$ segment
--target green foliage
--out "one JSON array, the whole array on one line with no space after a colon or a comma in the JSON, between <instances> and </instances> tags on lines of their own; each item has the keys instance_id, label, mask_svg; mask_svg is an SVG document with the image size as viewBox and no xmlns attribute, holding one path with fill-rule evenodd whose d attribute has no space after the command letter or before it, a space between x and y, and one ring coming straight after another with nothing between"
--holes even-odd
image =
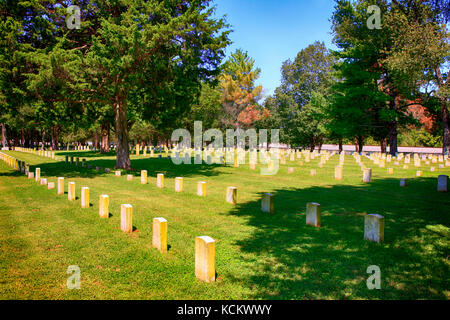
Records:
<instances>
[{"instance_id":1,"label":"green foliage","mask_svg":"<svg viewBox=\"0 0 450 320\"><path fill-rule=\"evenodd\" d=\"M399 135L399 145L402 146L427 147L433 147L438 148L442 146L442 135L436 134L431 133L422 128L418 129L412 129L401 131Z\"/></svg>"},{"instance_id":2,"label":"green foliage","mask_svg":"<svg viewBox=\"0 0 450 320\"><path fill-rule=\"evenodd\" d=\"M151 121L162 137L166 137L173 128L180 124L192 105L198 101L202 82L209 82L220 73L219 66L224 56L224 49L228 44L228 26L223 18L213 18L214 8L210 6L210 0L159 1L125 0L112 1L79 1L82 14L81 29L68 30L62 17L66 15L65 8L54 1L21 1L17 9L9 2L2 2L0 12L9 18L0 25L3 40L0 51L0 69L5 70L11 69L7 63L28 67L13 74L5 74L0 81L0 98L15 108L24 105L24 101L14 101L13 97L32 97L38 101L36 114L42 128L49 129L57 123L63 127L68 117L87 130L91 127L113 122L117 146L117 167L128 168L130 164L128 154L128 128L141 119ZM28 95L13 95L8 88L12 75L19 73L19 83L12 87L17 91L19 87L30 91ZM17 49L21 35L25 34L24 46ZM21 64L11 58L23 59ZM72 136L77 132L70 131Z\"/></svg>"},{"instance_id":3,"label":"green foliage","mask_svg":"<svg viewBox=\"0 0 450 320\"><path fill-rule=\"evenodd\" d=\"M193 125L194 121L202 121L204 128L219 128L223 126L223 124L220 120L224 118L222 103L222 94L220 88L213 86L213 84L204 82L202 84L201 91L198 103L193 105L189 114L186 120L186 127L193 130Z\"/></svg>"},{"instance_id":4,"label":"green foliage","mask_svg":"<svg viewBox=\"0 0 450 320\"><path fill-rule=\"evenodd\" d=\"M324 112L328 105L327 98L329 87L333 82L332 69L334 60L323 43L315 42L315 43L300 51L297 55L294 61L288 60L283 63L282 72L282 84L275 91L274 97L269 97L266 101L265 106L269 111L271 116L266 123L281 129L280 141L303 147L312 147L317 144L321 144L325 136L327 119L324 116Z\"/></svg>"}]
</instances>

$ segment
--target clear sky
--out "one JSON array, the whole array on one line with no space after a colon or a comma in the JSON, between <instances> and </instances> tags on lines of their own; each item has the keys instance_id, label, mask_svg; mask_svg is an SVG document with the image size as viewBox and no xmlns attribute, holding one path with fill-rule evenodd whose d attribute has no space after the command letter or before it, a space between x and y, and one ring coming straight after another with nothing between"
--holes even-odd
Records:
<instances>
[{"instance_id":1,"label":"clear sky","mask_svg":"<svg viewBox=\"0 0 450 320\"><path fill-rule=\"evenodd\" d=\"M294 59L298 52L316 40L323 41L328 48L336 49L332 42L330 18L334 8L334 0L329 0L214 0L217 7L216 14L220 16L226 14L228 22L234 31L230 36L233 43L227 49L227 55L240 48L248 52L249 56L255 60L255 65L261 69L261 76L256 84L262 84L266 95L272 94L274 90L280 83L282 62L288 59Z\"/></svg>"}]
</instances>

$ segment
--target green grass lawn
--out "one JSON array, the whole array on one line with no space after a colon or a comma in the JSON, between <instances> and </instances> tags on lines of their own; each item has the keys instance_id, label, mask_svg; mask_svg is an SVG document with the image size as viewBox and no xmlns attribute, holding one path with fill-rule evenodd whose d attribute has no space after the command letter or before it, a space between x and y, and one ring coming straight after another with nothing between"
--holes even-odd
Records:
<instances>
[{"instance_id":1,"label":"green grass lawn","mask_svg":"<svg viewBox=\"0 0 450 320\"><path fill-rule=\"evenodd\" d=\"M343 181L334 181L334 168L340 157L335 156L322 168L317 167L318 158L300 166L297 161L281 165L277 176L263 176L243 164L238 168L214 165L175 165L168 159L131 156L135 179L126 182L126 176L116 177L113 171L108 174L27 153L6 151L11 155L41 169L41 176L56 184L57 177L65 176L65 191L69 181L75 181L77 200L72 202L43 186L15 171L0 160L0 299L450 299L450 194L436 192L438 174L450 174L450 167L430 172L430 166L422 166L423 176L416 179L413 164L406 170L387 162L386 167L394 166L394 174L390 175L364 158L365 165L372 168L372 183L362 184L362 171L351 156L346 156ZM216 263L217 281L211 284L200 282L194 276L194 239L202 234L216 239ZM378 213L385 217L385 242L380 244L363 240L364 216L368 213ZM152 220L155 216L168 219L168 253L164 256L152 247ZM113 168L115 163L114 154L105 156L89 151L61 152L57 156L72 155L87 159L89 165ZM306 202L319 202L322 207L322 228L305 225ZM125 234L120 229L120 204L133 204L133 233ZM66 285L68 265L78 265L81 270L81 290L69 290ZM367 269L372 264L381 268L381 290L369 290L366 285ZM98 213L99 194L109 194L111 218L101 219ZM261 193L274 193L275 211L273 215L261 212ZM90 187L91 208L82 210L79 199L82 186ZM238 187L238 204L234 206L224 201L227 186ZM207 181L207 197L203 198L196 195L197 181ZM174 180L178 176L184 177L184 193L174 193ZM156 188L156 175L159 171L165 173L165 189ZM139 177L141 168L148 170L149 184L141 186ZM408 178L407 188L399 187L399 178ZM317 176L309 176L311 168L317 168ZM289 166L296 168L293 174L287 174Z\"/></svg>"}]
</instances>

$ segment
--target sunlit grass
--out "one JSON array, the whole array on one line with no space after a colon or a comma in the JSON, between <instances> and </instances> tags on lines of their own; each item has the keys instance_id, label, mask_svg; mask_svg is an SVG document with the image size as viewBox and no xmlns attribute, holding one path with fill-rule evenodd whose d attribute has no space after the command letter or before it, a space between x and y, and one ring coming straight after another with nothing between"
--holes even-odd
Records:
<instances>
[{"instance_id":1,"label":"sunlit grass","mask_svg":"<svg viewBox=\"0 0 450 320\"><path fill-rule=\"evenodd\" d=\"M298 160L281 165L276 176L261 176L259 170L251 171L247 164L239 166L175 165L168 159L131 156L135 178L126 182L126 171L120 177L96 171L95 166L113 169L115 162L113 153L106 156L91 152L58 152L59 157L68 154L85 158L95 169L83 168L31 154L11 151L7 153L41 169L41 175L56 183L57 176L65 176L66 193L68 181L75 181L77 200L73 202L51 190L15 172L4 163L0 162L0 298L5 299L449 299L450 239L449 194L436 192L436 177L440 174L450 174L450 168L438 169L434 172L423 166L424 177L416 178L414 166L406 170L392 164L394 175L388 175L386 168L375 167L367 158L365 164L373 169L373 183L362 184L362 172L351 156L346 156L343 181L334 181L334 167L339 159L335 156L322 168L317 168L318 158L299 167ZM216 261L217 283L209 284L199 282L194 275L194 238L206 234L216 240ZM380 244L363 241L363 220L366 213L378 213L386 217L385 242ZM165 217L169 224L168 255L161 255L151 244L153 217ZM314 201L322 205L322 228L316 228L305 225L305 203ZM120 205L124 203L133 204L134 233L125 235L120 229ZM382 290L368 290L366 268L371 265L379 265L382 277ZM78 265L81 270L81 290L69 290L66 285L68 265ZM261 193L270 192L275 195L275 213L271 216L260 211ZM111 218L102 220L98 214L99 194L109 194ZM82 210L79 199L82 186L90 187L91 208ZM228 186L238 187L238 203L235 207L225 202L225 193ZM203 198L196 195L197 181L207 181L207 197ZM184 193L174 192L174 180L178 175L184 177ZM156 188L156 172L165 172L165 189ZM148 170L149 184L141 186L139 176L141 168ZM399 178L408 178L408 188L399 188ZM317 177L309 176L311 168L317 169ZM295 167L294 173L288 174L288 167Z\"/></svg>"}]
</instances>

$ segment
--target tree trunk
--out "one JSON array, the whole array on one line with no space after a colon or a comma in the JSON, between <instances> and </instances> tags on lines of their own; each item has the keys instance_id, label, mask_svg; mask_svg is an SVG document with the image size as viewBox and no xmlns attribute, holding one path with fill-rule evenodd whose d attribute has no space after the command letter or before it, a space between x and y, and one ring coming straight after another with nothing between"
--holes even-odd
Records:
<instances>
[{"instance_id":1,"label":"tree trunk","mask_svg":"<svg viewBox=\"0 0 450 320\"><path fill-rule=\"evenodd\" d=\"M44 149L45 141L45 135L46 133L44 129L42 132L42 144L41 149L43 150Z\"/></svg>"},{"instance_id":2,"label":"tree trunk","mask_svg":"<svg viewBox=\"0 0 450 320\"><path fill-rule=\"evenodd\" d=\"M101 124L101 153L108 153L110 150L110 141L109 137L110 133L110 124L108 123L105 123Z\"/></svg>"},{"instance_id":3,"label":"tree trunk","mask_svg":"<svg viewBox=\"0 0 450 320\"><path fill-rule=\"evenodd\" d=\"M392 121L389 127L389 154L392 154L390 155L395 156L398 151L397 146L397 138L398 134L397 129L397 125L396 121Z\"/></svg>"},{"instance_id":4,"label":"tree trunk","mask_svg":"<svg viewBox=\"0 0 450 320\"><path fill-rule=\"evenodd\" d=\"M361 153L363 149L364 137L362 136L357 136L356 138L355 145L357 150L356 151L356 152Z\"/></svg>"},{"instance_id":5,"label":"tree trunk","mask_svg":"<svg viewBox=\"0 0 450 320\"><path fill-rule=\"evenodd\" d=\"M2 123L1 125L2 129L2 146L4 147L8 147L8 142L7 138L6 125Z\"/></svg>"},{"instance_id":6,"label":"tree trunk","mask_svg":"<svg viewBox=\"0 0 450 320\"><path fill-rule=\"evenodd\" d=\"M55 149L55 131L54 126L51 131L51 146L54 151Z\"/></svg>"},{"instance_id":7,"label":"tree trunk","mask_svg":"<svg viewBox=\"0 0 450 320\"><path fill-rule=\"evenodd\" d=\"M443 154L446 155L450 154L450 116L447 103L445 97L441 97L440 100L442 117L443 125Z\"/></svg>"},{"instance_id":8,"label":"tree trunk","mask_svg":"<svg viewBox=\"0 0 450 320\"><path fill-rule=\"evenodd\" d=\"M60 127L56 126L54 128L54 139L55 147L54 145L55 150L59 150L59 128Z\"/></svg>"},{"instance_id":9,"label":"tree trunk","mask_svg":"<svg viewBox=\"0 0 450 320\"><path fill-rule=\"evenodd\" d=\"M339 152L340 154L343 150L343 143L342 138L339 138L338 143L339 148Z\"/></svg>"},{"instance_id":10,"label":"tree trunk","mask_svg":"<svg viewBox=\"0 0 450 320\"><path fill-rule=\"evenodd\" d=\"M398 133L397 129L398 123L397 125L397 120L394 119L388 122L389 132L389 153L393 156L395 156L398 151L397 146L397 139ZM395 111L396 114L398 112L396 106L397 95L395 94L393 90L392 90L388 93L391 98L389 102L389 109Z\"/></svg>"},{"instance_id":11,"label":"tree trunk","mask_svg":"<svg viewBox=\"0 0 450 320\"><path fill-rule=\"evenodd\" d=\"M119 97L116 97L115 106L115 120L116 142L116 168L131 170L131 164L129 154L128 134L127 113L127 107L124 100Z\"/></svg>"},{"instance_id":12,"label":"tree trunk","mask_svg":"<svg viewBox=\"0 0 450 320\"><path fill-rule=\"evenodd\" d=\"M380 142L380 145L381 153L386 153L387 147L387 140L386 138L384 139Z\"/></svg>"},{"instance_id":13,"label":"tree trunk","mask_svg":"<svg viewBox=\"0 0 450 320\"><path fill-rule=\"evenodd\" d=\"M24 146L25 148L29 148L30 142L30 132L28 129L26 132L25 130Z\"/></svg>"},{"instance_id":14,"label":"tree trunk","mask_svg":"<svg viewBox=\"0 0 450 320\"><path fill-rule=\"evenodd\" d=\"M98 134L97 130L95 130L94 135L94 146L93 144L94 149L97 149L98 143Z\"/></svg>"},{"instance_id":15,"label":"tree trunk","mask_svg":"<svg viewBox=\"0 0 450 320\"><path fill-rule=\"evenodd\" d=\"M439 67L435 67L435 74L440 93L439 99L440 103L442 120L443 132L443 146L442 151L444 155L450 154L450 116L448 106L448 102L446 97L443 91L445 87L448 83L448 77L445 83Z\"/></svg>"}]
</instances>

